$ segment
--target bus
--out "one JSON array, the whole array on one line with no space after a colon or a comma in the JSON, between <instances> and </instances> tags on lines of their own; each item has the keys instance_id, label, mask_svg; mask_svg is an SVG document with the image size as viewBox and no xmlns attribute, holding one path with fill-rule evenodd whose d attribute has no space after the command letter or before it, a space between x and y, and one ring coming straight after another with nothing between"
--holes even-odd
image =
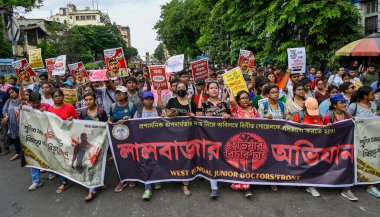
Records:
<instances>
[{"instance_id":1,"label":"bus","mask_svg":"<svg viewBox=\"0 0 380 217\"><path fill-rule=\"evenodd\" d=\"M14 60L12 59L0 59L0 74L1 74L5 76L15 75L15 72L12 66L12 62L14 62Z\"/></svg>"}]
</instances>

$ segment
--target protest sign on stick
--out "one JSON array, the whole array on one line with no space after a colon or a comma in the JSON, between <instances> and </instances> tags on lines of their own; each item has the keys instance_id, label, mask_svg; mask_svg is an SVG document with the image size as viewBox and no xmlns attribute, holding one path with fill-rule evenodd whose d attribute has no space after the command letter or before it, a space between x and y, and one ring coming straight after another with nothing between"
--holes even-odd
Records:
<instances>
[{"instance_id":1,"label":"protest sign on stick","mask_svg":"<svg viewBox=\"0 0 380 217\"><path fill-rule=\"evenodd\" d=\"M288 67L291 71L291 73L305 73L306 71L306 52L304 47L300 47L302 48L289 48L287 49L288 57Z\"/></svg>"},{"instance_id":2,"label":"protest sign on stick","mask_svg":"<svg viewBox=\"0 0 380 217\"><path fill-rule=\"evenodd\" d=\"M153 84L154 90L160 89L161 90L166 90L168 89L168 85L166 77L165 68L165 66L163 65L157 65L153 66L149 66L149 70L150 76L151 79Z\"/></svg>"},{"instance_id":3,"label":"protest sign on stick","mask_svg":"<svg viewBox=\"0 0 380 217\"><path fill-rule=\"evenodd\" d=\"M248 89L243 77L242 73L239 67L237 67L223 74L223 78L225 83L227 87L231 89L234 95L236 96L238 92L243 90L248 91Z\"/></svg>"},{"instance_id":4,"label":"protest sign on stick","mask_svg":"<svg viewBox=\"0 0 380 217\"><path fill-rule=\"evenodd\" d=\"M205 80L209 78L208 60L209 59L206 58L196 61L190 63L192 71L192 73L194 80L198 78L204 78Z\"/></svg>"},{"instance_id":5,"label":"protest sign on stick","mask_svg":"<svg viewBox=\"0 0 380 217\"><path fill-rule=\"evenodd\" d=\"M33 69L45 68L44 67L44 66L41 53L41 48L37 48L39 49L33 49L28 51L29 61L29 63Z\"/></svg>"},{"instance_id":6,"label":"protest sign on stick","mask_svg":"<svg viewBox=\"0 0 380 217\"><path fill-rule=\"evenodd\" d=\"M92 82L102 81L106 81L108 80L107 75L107 70L90 70L90 75L89 80Z\"/></svg>"},{"instance_id":7,"label":"protest sign on stick","mask_svg":"<svg viewBox=\"0 0 380 217\"><path fill-rule=\"evenodd\" d=\"M12 65L15 70L17 76L19 80L24 86L29 85L35 83L39 81L39 79L35 72L33 70L29 63L28 63L26 59L22 59L11 63L13 64Z\"/></svg>"},{"instance_id":8,"label":"protest sign on stick","mask_svg":"<svg viewBox=\"0 0 380 217\"><path fill-rule=\"evenodd\" d=\"M178 72L183 70L184 60L184 54L180 55L178 55L170 57L166 62L166 71L167 73Z\"/></svg>"},{"instance_id":9,"label":"protest sign on stick","mask_svg":"<svg viewBox=\"0 0 380 217\"><path fill-rule=\"evenodd\" d=\"M249 63L249 68L253 68L254 66L255 61L254 56L254 55L251 51L247 50L240 50L239 57L238 65L241 66L244 59L248 59Z\"/></svg>"},{"instance_id":10,"label":"protest sign on stick","mask_svg":"<svg viewBox=\"0 0 380 217\"><path fill-rule=\"evenodd\" d=\"M45 59L46 70L47 70L49 77L52 75L53 71L56 58L47 58L49 59Z\"/></svg>"},{"instance_id":11,"label":"protest sign on stick","mask_svg":"<svg viewBox=\"0 0 380 217\"><path fill-rule=\"evenodd\" d=\"M123 77L130 76L128 72L127 71L127 66L122 48L120 47L121 48L116 48L104 50L104 55L107 68L109 75L110 79L116 79L120 77Z\"/></svg>"},{"instance_id":12,"label":"protest sign on stick","mask_svg":"<svg viewBox=\"0 0 380 217\"><path fill-rule=\"evenodd\" d=\"M56 58L52 74L53 76L56 75L65 75L66 71L66 55L61 55Z\"/></svg>"},{"instance_id":13,"label":"protest sign on stick","mask_svg":"<svg viewBox=\"0 0 380 217\"><path fill-rule=\"evenodd\" d=\"M64 102L70 104L74 105L78 102L78 98L76 89L63 89L62 87L62 90L64 94Z\"/></svg>"},{"instance_id":14,"label":"protest sign on stick","mask_svg":"<svg viewBox=\"0 0 380 217\"><path fill-rule=\"evenodd\" d=\"M88 75L83 63L82 62L78 62L78 63L69 64L68 67L71 73L74 77L76 83L82 85L86 83L88 83L89 79L88 80Z\"/></svg>"}]
</instances>

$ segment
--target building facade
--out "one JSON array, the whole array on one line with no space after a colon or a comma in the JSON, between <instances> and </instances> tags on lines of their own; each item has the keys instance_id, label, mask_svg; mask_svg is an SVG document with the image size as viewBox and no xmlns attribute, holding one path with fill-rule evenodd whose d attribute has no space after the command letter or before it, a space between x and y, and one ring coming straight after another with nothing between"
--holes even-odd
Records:
<instances>
[{"instance_id":1,"label":"building facade","mask_svg":"<svg viewBox=\"0 0 380 217\"><path fill-rule=\"evenodd\" d=\"M362 20L360 21L363 27L364 27L364 31L365 35L368 35L373 33L380 32L380 22L379 7L380 1L376 0L351 0L351 1L359 10L362 16Z\"/></svg>"},{"instance_id":2,"label":"building facade","mask_svg":"<svg viewBox=\"0 0 380 217\"><path fill-rule=\"evenodd\" d=\"M130 30L129 26L122 26L118 25L118 28L127 47L131 47L131 41Z\"/></svg>"},{"instance_id":3,"label":"building facade","mask_svg":"<svg viewBox=\"0 0 380 217\"><path fill-rule=\"evenodd\" d=\"M63 7L59 9L59 13L50 16L50 20L52 21L70 25L72 26L77 25L102 25L111 24L111 21L108 15L98 10L87 7L83 10L78 10L74 4L67 4L67 7Z\"/></svg>"}]
</instances>

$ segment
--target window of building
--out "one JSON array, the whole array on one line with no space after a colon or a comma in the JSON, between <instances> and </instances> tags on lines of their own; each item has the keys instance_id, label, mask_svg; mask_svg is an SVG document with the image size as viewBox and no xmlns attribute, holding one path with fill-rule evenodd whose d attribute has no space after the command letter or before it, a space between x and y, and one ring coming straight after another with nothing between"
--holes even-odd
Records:
<instances>
[{"instance_id":1,"label":"window of building","mask_svg":"<svg viewBox=\"0 0 380 217\"><path fill-rule=\"evenodd\" d=\"M59 18L57 18L56 21L59 21Z\"/></svg>"},{"instance_id":2,"label":"window of building","mask_svg":"<svg viewBox=\"0 0 380 217\"><path fill-rule=\"evenodd\" d=\"M94 15L92 15L92 20L96 20L96 16Z\"/></svg>"},{"instance_id":3,"label":"window of building","mask_svg":"<svg viewBox=\"0 0 380 217\"><path fill-rule=\"evenodd\" d=\"M366 8L365 13L366 17L370 16L377 15L378 9L378 0L374 0L376 1L371 1L366 3Z\"/></svg>"},{"instance_id":4,"label":"window of building","mask_svg":"<svg viewBox=\"0 0 380 217\"><path fill-rule=\"evenodd\" d=\"M78 16L76 16L76 20L79 20L80 17Z\"/></svg>"},{"instance_id":5,"label":"window of building","mask_svg":"<svg viewBox=\"0 0 380 217\"><path fill-rule=\"evenodd\" d=\"M86 17L84 16L80 16L81 20L85 20Z\"/></svg>"},{"instance_id":6,"label":"window of building","mask_svg":"<svg viewBox=\"0 0 380 217\"><path fill-rule=\"evenodd\" d=\"M365 34L367 35L377 32L378 26L378 16L371 16L373 17L369 17L365 18Z\"/></svg>"},{"instance_id":7,"label":"window of building","mask_svg":"<svg viewBox=\"0 0 380 217\"><path fill-rule=\"evenodd\" d=\"M70 21L72 18L72 16L70 16Z\"/></svg>"},{"instance_id":8,"label":"window of building","mask_svg":"<svg viewBox=\"0 0 380 217\"><path fill-rule=\"evenodd\" d=\"M91 16L86 16L86 20L91 20Z\"/></svg>"}]
</instances>

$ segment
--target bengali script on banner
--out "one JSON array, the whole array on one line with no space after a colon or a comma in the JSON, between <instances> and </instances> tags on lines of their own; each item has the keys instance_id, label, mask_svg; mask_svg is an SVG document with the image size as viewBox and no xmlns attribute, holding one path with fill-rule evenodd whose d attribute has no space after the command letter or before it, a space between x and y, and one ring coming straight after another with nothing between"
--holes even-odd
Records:
<instances>
[{"instance_id":1,"label":"bengali script on banner","mask_svg":"<svg viewBox=\"0 0 380 217\"><path fill-rule=\"evenodd\" d=\"M355 121L355 139L357 158L357 169L356 180L357 184L373 184L380 183L380 138L379 134L380 130L380 118L373 118L369 119L365 118L357 118Z\"/></svg>"},{"instance_id":2,"label":"bengali script on banner","mask_svg":"<svg viewBox=\"0 0 380 217\"><path fill-rule=\"evenodd\" d=\"M86 187L97 187L104 185L104 177L106 156L108 145L106 123L91 121L64 121L53 114L34 110L30 107L24 106L21 111L20 124L20 139L22 146L22 151L26 162L26 166L51 171L63 176Z\"/></svg>"},{"instance_id":3,"label":"bengali script on banner","mask_svg":"<svg viewBox=\"0 0 380 217\"><path fill-rule=\"evenodd\" d=\"M351 120L340 122L324 128L301 125L296 123L279 120L247 119L235 119L223 120L219 118L201 118L172 118L136 119L127 121L122 125L114 125L109 128L109 138L112 143L112 148L115 161L121 180L149 183L173 181L189 181L198 176L202 176L208 179L229 182L238 182L267 185L271 184L282 185L337 187L352 186L354 182L354 124Z\"/></svg>"}]
</instances>

